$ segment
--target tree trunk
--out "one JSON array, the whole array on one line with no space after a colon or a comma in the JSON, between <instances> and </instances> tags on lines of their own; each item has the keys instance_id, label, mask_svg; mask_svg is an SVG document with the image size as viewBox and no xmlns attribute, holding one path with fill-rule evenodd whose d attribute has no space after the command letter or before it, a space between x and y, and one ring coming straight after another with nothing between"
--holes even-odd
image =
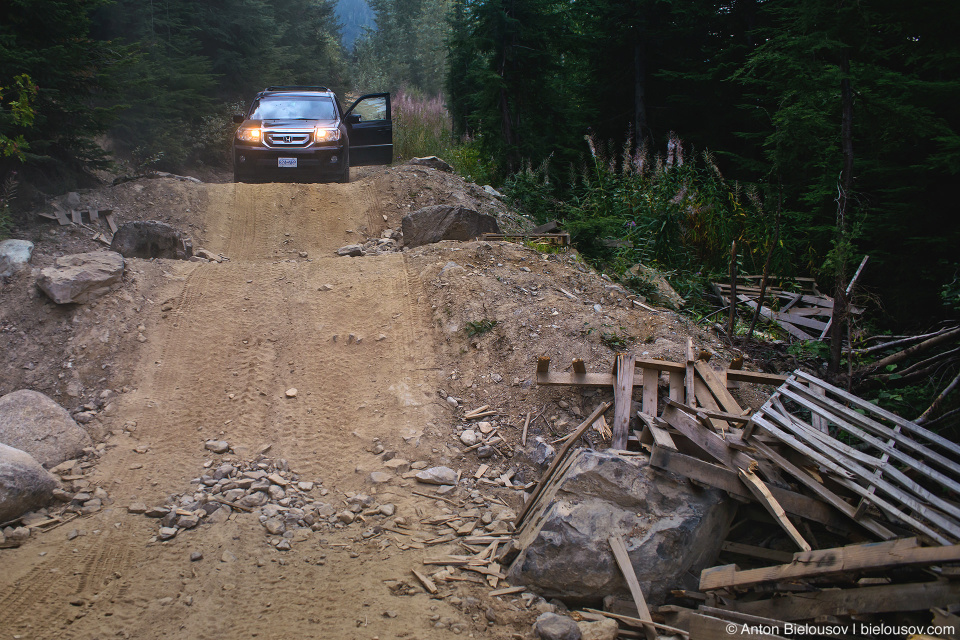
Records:
<instances>
[{"instance_id":1,"label":"tree trunk","mask_svg":"<svg viewBox=\"0 0 960 640\"><path fill-rule=\"evenodd\" d=\"M639 147L644 140L648 140L648 126L645 99L646 61L644 50L643 31L638 31L637 39L634 46L634 127Z\"/></svg>"},{"instance_id":2,"label":"tree trunk","mask_svg":"<svg viewBox=\"0 0 960 640\"><path fill-rule=\"evenodd\" d=\"M843 157L843 166L840 189L838 196L838 216L837 271L833 311L830 330L831 356L827 372L835 375L839 372L842 349L842 325L846 318L847 310L846 280L847 264L847 249L843 246L847 241L847 218L849 197L853 184L853 173L854 155L852 131L853 105L853 97L850 79L850 67L849 52L844 48L840 59L842 116L841 121L841 141Z\"/></svg>"}]
</instances>

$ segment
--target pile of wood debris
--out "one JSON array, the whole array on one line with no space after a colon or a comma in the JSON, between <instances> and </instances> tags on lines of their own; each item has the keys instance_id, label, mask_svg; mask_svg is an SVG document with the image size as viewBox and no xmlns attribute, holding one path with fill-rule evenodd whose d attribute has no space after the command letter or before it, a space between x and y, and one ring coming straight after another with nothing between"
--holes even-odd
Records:
<instances>
[{"instance_id":1,"label":"pile of wood debris","mask_svg":"<svg viewBox=\"0 0 960 640\"><path fill-rule=\"evenodd\" d=\"M478 566L499 595L521 592L523 587L502 587L500 567L518 551L528 515L553 482L575 442L613 406L612 448L631 456L648 453L651 465L689 478L692 482L721 489L743 504L724 544L720 559L738 561L703 570L698 591L676 590L666 606L648 607L620 536L611 531L610 547L634 598L631 604L608 597L604 611L589 609L572 614L585 619L615 618L621 626L620 637L679 637L701 640L729 637L774 639L799 633L808 637L906 637L909 630L925 629L931 637L953 638L960 628L960 505L960 446L800 370L786 377L731 369L717 370L695 357L689 340L686 363L674 363L620 354L611 374L587 373L582 361L573 361L569 373L550 371L549 358L539 359L537 383L613 387L614 403L603 403L572 432L518 514L513 541L501 535L469 540L482 546L475 555L442 559L463 566ZM758 411L744 410L728 389L742 383L780 385ZM641 429L629 429L635 374L642 389ZM667 397L659 397L661 376L666 378Z\"/></svg>"}]
</instances>

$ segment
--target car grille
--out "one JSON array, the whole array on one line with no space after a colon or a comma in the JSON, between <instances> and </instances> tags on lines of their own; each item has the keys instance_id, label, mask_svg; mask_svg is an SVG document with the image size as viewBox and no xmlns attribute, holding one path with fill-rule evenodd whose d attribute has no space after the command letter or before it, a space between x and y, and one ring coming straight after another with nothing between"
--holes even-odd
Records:
<instances>
[{"instance_id":1,"label":"car grille","mask_svg":"<svg viewBox=\"0 0 960 640\"><path fill-rule=\"evenodd\" d=\"M268 131L265 135L265 142L268 147L281 148L288 148L305 147L311 142L311 134L308 132L295 132L273 131Z\"/></svg>"}]
</instances>

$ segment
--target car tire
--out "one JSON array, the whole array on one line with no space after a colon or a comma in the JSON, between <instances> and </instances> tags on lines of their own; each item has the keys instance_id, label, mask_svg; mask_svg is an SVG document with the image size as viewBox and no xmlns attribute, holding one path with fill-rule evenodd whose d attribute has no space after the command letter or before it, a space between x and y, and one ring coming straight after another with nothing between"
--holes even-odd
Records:
<instances>
[{"instance_id":1,"label":"car tire","mask_svg":"<svg viewBox=\"0 0 960 640\"><path fill-rule=\"evenodd\" d=\"M346 148L344 151L344 160L343 158L341 173L337 181L340 183L350 183L350 171L349 152Z\"/></svg>"},{"instance_id":2,"label":"car tire","mask_svg":"<svg viewBox=\"0 0 960 640\"><path fill-rule=\"evenodd\" d=\"M233 180L234 183L240 183L244 182L244 180L236 169L234 169Z\"/></svg>"}]
</instances>

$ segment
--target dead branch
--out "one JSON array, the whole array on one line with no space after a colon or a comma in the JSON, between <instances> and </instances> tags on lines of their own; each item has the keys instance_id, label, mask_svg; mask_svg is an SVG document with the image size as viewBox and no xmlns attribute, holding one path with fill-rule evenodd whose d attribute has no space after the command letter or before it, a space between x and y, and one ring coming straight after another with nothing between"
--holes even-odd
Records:
<instances>
[{"instance_id":1,"label":"dead branch","mask_svg":"<svg viewBox=\"0 0 960 640\"><path fill-rule=\"evenodd\" d=\"M899 372L894 372L887 374L876 376L877 379L884 382L892 381L903 382L908 382L934 372L944 360L948 360L948 364L958 360L952 356L960 355L960 348L954 349L937 354L927 359L916 363Z\"/></svg>"},{"instance_id":2,"label":"dead branch","mask_svg":"<svg viewBox=\"0 0 960 640\"><path fill-rule=\"evenodd\" d=\"M934 419L931 420L925 423L925 428L930 428L939 425L940 423L959 415L960 415L960 407L947 412Z\"/></svg>"},{"instance_id":3,"label":"dead branch","mask_svg":"<svg viewBox=\"0 0 960 640\"><path fill-rule=\"evenodd\" d=\"M955 377L951 382L937 397L929 407L914 422L920 425L925 424L938 410L943 401L960 383L960 373Z\"/></svg>"},{"instance_id":4,"label":"dead branch","mask_svg":"<svg viewBox=\"0 0 960 640\"><path fill-rule=\"evenodd\" d=\"M862 373L867 373L901 361L917 353L956 338L960 337L960 326L950 331L945 332L896 353L890 355L878 361L864 367Z\"/></svg>"},{"instance_id":5,"label":"dead branch","mask_svg":"<svg viewBox=\"0 0 960 640\"><path fill-rule=\"evenodd\" d=\"M892 347L897 346L914 343L924 339L940 335L944 333L958 329L959 327L950 327L941 330L925 334L913 336L889 336L902 338L878 345L861 349L847 350L857 355L861 355L885 350ZM885 336L874 336L866 339L871 340L881 339Z\"/></svg>"}]
</instances>

